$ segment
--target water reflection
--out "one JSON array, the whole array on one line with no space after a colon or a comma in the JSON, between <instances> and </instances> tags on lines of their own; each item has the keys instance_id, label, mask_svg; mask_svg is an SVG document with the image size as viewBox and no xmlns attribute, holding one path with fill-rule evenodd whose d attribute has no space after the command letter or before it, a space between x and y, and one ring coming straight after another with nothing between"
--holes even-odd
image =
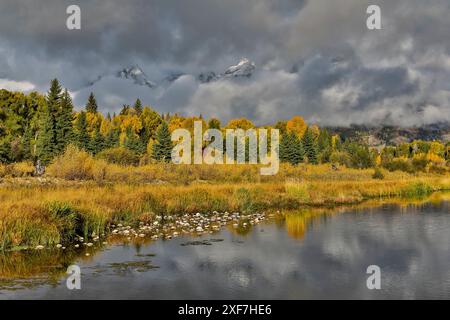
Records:
<instances>
[{"instance_id":1,"label":"water reflection","mask_svg":"<svg viewBox=\"0 0 450 320\"><path fill-rule=\"evenodd\" d=\"M51 282L11 292L0 284L0 298L137 298L220 299L225 298L244 299L355 298L359 299L406 298L450 298L450 247L450 205L445 200L446 195L433 195L430 199L415 201L385 201L383 205L375 201L357 207L334 209L312 209L281 213L273 217L274 221L259 225L248 225L243 229L231 227L216 234L199 237L182 237L167 241L161 240L149 243L124 244L119 241L111 247L97 249L97 253L86 259L81 252L44 251L28 253L12 253L0 259L0 271L2 278L11 280L47 276ZM67 265L74 262L80 264L83 274L81 291L68 291L65 287L64 271ZM382 290L369 291L366 286L366 267L372 264L380 265L382 272Z\"/></svg>"}]
</instances>

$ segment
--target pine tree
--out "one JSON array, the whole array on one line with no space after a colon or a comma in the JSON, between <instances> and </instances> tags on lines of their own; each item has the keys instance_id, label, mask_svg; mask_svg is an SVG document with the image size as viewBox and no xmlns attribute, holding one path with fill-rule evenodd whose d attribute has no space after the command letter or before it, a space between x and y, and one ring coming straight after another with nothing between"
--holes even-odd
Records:
<instances>
[{"instance_id":1,"label":"pine tree","mask_svg":"<svg viewBox=\"0 0 450 320\"><path fill-rule=\"evenodd\" d=\"M48 112L53 116L55 116L58 112L59 111L62 94L62 89L57 79L53 79L51 82L51 85L49 90L47 94L47 100L46 98L48 108Z\"/></svg>"},{"instance_id":2,"label":"pine tree","mask_svg":"<svg viewBox=\"0 0 450 320\"><path fill-rule=\"evenodd\" d=\"M96 113L98 112L98 108L96 100L94 94L91 92L89 96L88 101L85 108L87 112L92 113Z\"/></svg>"},{"instance_id":3,"label":"pine tree","mask_svg":"<svg viewBox=\"0 0 450 320\"><path fill-rule=\"evenodd\" d=\"M326 129L322 129L317 140L318 147L318 151L320 155L320 161L323 163L329 162L332 151L332 138L331 136Z\"/></svg>"},{"instance_id":4,"label":"pine tree","mask_svg":"<svg viewBox=\"0 0 450 320\"><path fill-rule=\"evenodd\" d=\"M104 146L106 148L114 148L119 146L120 136L120 131L117 129L113 129L109 130L106 136Z\"/></svg>"},{"instance_id":5,"label":"pine tree","mask_svg":"<svg viewBox=\"0 0 450 320\"><path fill-rule=\"evenodd\" d=\"M88 151L94 155L95 155L104 149L105 145L105 140L98 127L97 127L95 131L94 135L91 140L89 144L89 148Z\"/></svg>"},{"instance_id":6,"label":"pine tree","mask_svg":"<svg viewBox=\"0 0 450 320\"><path fill-rule=\"evenodd\" d=\"M46 97L46 106L41 111L39 117L39 126L38 137L36 143L36 150L37 156L44 164L48 164L54 156L57 150L56 131L56 118L60 110L61 98L61 93L62 89L57 79L53 79Z\"/></svg>"},{"instance_id":7,"label":"pine tree","mask_svg":"<svg viewBox=\"0 0 450 320\"><path fill-rule=\"evenodd\" d=\"M54 156L55 137L55 133L54 118L48 110L48 105L40 116L38 136L36 143L36 154L38 159L42 161L43 164L48 164Z\"/></svg>"},{"instance_id":8,"label":"pine tree","mask_svg":"<svg viewBox=\"0 0 450 320\"><path fill-rule=\"evenodd\" d=\"M56 117L56 144L55 149L56 153L63 152L65 148L73 139L73 127L72 123L73 119L73 105L72 100L70 95L66 89L63 94L61 100L60 107Z\"/></svg>"},{"instance_id":9,"label":"pine tree","mask_svg":"<svg viewBox=\"0 0 450 320\"><path fill-rule=\"evenodd\" d=\"M24 159L29 160L33 160L33 152L32 143L34 135L33 129L31 125L31 123L29 123L25 129L24 135L23 135L22 139L23 153Z\"/></svg>"},{"instance_id":10,"label":"pine tree","mask_svg":"<svg viewBox=\"0 0 450 320\"><path fill-rule=\"evenodd\" d=\"M143 109L142 104L140 100L141 99L137 99L133 107L137 115L140 116L142 113Z\"/></svg>"},{"instance_id":11,"label":"pine tree","mask_svg":"<svg viewBox=\"0 0 450 320\"><path fill-rule=\"evenodd\" d=\"M305 133L302 140L303 144L304 151L309 163L316 164L318 163L318 156L317 143L314 138L314 133L310 130L312 129L308 128Z\"/></svg>"},{"instance_id":12,"label":"pine tree","mask_svg":"<svg viewBox=\"0 0 450 320\"><path fill-rule=\"evenodd\" d=\"M211 118L208 123L208 128L211 129L220 129L221 125L220 120L219 120L215 118Z\"/></svg>"},{"instance_id":13,"label":"pine tree","mask_svg":"<svg viewBox=\"0 0 450 320\"><path fill-rule=\"evenodd\" d=\"M153 143L153 148L152 157L159 161L171 161L171 153L173 146L171 139L171 135L168 127L167 122L163 121L161 125L158 128L156 135L156 140L154 144Z\"/></svg>"},{"instance_id":14,"label":"pine tree","mask_svg":"<svg viewBox=\"0 0 450 320\"><path fill-rule=\"evenodd\" d=\"M90 138L89 134L87 130L87 124L86 113L83 111L81 111L78 116L75 126L76 141L76 145L81 149L85 150L89 150L90 144Z\"/></svg>"},{"instance_id":15,"label":"pine tree","mask_svg":"<svg viewBox=\"0 0 450 320\"><path fill-rule=\"evenodd\" d=\"M286 132L281 138L279 150L280 154L280 160L283 162L288 162L294 165L296 165L303 161L304 156L304 152L301 140L298 137L294 132L289 132L291 133Z\"/></svg>"},{"instance_id":16,"label":"pine tree","mask_svg":"<svg viewBox=\"0 0 450 320\"><path fill-rule=\"evenodd\" d=\"M133 132L131 127L128 127L126 131L126 135L124 143L124 147L138 154L142 154L146 151L145 150L146 145L141 143L141 141L138 136L136 136Z\"/></svg>"}]
</instances>

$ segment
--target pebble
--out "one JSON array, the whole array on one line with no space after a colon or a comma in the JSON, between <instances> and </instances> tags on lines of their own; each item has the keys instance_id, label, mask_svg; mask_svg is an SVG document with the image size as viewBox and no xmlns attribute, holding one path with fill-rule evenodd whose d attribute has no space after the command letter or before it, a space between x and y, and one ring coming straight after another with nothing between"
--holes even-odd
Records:
<instances>
[{"instance_id":1,"label":"pebble","mask_svg":"<svg viewBox=\"0 0 450 320\"><path fill-rule=\"evenodd\" d=\"M38 245L34 248L37 250L41 250L44 249L44 246L42 245Z\"/></svg>"}]
</instances>

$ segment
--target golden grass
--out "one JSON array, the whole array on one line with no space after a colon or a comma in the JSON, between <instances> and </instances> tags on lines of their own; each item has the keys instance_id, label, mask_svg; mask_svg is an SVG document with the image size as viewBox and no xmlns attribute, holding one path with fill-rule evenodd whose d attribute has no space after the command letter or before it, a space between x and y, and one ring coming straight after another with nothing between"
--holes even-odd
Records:
<instances>
[{"instance_id":1,"label":"golden grass","mask_svg":"<svg viewBox=\"0 0 450 320\"><path fill-rule=\"evenodd\" d=\"M336 172L328 165L307 165L293 166L283 164L277 176L260 176L258 166L246 165L193 165L155 164L138 167L124 167L107 163L79 152L71 154L66 153L63 158L59 158L49 167L45 184L40 183L41 178L5 178L0 187L0 249L18 246L33 246L37 244L51 244L68 241L76 234L103 233L111 223L123 222L132 224L141 221L151 221L156 214L177 214L201 212L228 211L252 212L269 209L295 209L306 206L332 206L359 203L365 200L374 198L403 196L408 197L423 196L435 191L450 189L450 176L422 173L414 175L402 172L384 172L384 180L372 179L374 169L359 170L342 168Z\"/></svg>"}]
</instances>

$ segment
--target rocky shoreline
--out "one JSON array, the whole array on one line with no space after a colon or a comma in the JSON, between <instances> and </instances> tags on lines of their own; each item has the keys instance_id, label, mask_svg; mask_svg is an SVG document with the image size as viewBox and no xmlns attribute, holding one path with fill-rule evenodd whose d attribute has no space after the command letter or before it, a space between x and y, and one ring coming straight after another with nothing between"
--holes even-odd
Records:
<instances>
[{"instance_id":1,"label":"rocky shoreline","mask_svg":"<svg viewBox=\"0 0 450 320\"><path fill-rule=\"evenodd\" d=\"M219 231L224 227L229 226L237 230L243 230L251 228L251 226L261 223L274 215L264 213L244 214L237 212L232 213L226 212L221 213L214 211L209 214L196 213L194 214L184 214L180 216L168 215L158 215L151 221L146 223L142 222L135 226L120 224L111 224L104 233L98 235L94 232L86 238L77 236L73 242L65 244L59 243L52 246L37 245L34 250L51 249L55 248L61 250L69 248L79 249L85 247L91 247L98 244L107 245L109 237L118 237L123 240L130 241L141 239L158 240L158 239L169 240L183 235L200 236L207 234L212 234ZM90 254L86 252L86 257Z\"/></svg>"}]
</instances>

